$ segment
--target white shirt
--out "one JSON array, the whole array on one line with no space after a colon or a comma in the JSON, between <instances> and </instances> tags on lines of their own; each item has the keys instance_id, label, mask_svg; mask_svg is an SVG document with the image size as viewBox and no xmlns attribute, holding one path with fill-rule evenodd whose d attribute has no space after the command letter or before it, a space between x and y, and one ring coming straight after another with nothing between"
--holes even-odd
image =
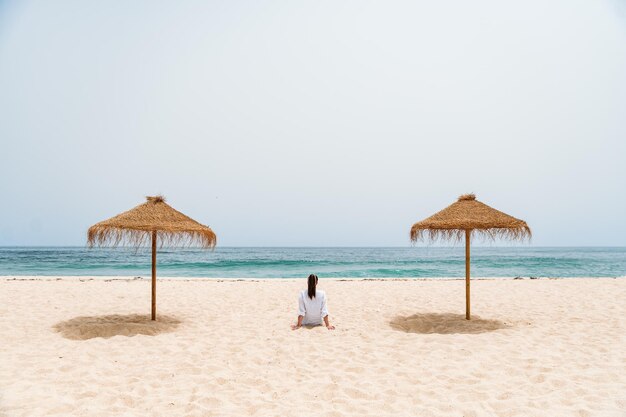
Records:
<instances>
[{"instance_id":1,"label":"white shirt","mask_svg":"<svg viewBox=\"0 0 626 417\"><path fill-rule=\"evenodd\" d=\"M317 325L321 324L324 317L328 315L325 292L316 288L316 295L313 299L309 298L307 289L300 292L298 303L299 304L298 313L299 316L303 316L302 325Z\"/></svg>"}]
</instances>

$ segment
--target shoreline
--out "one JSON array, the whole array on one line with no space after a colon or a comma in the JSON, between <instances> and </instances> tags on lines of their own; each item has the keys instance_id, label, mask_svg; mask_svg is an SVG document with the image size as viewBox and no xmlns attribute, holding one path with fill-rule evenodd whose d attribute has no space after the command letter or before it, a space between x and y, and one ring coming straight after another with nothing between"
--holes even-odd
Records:
<instances>
[{"instance_id":1,"label":"shoreline","mask_svg":"<svg viewBox=\"0 0 626 417\"><path fill-rule=\"evenodd\" d=\"M107 281L151 281L151 276L133 276L65 275L66 276L58 275L5 275L0 277L0 281ZM230 281L241 282L293 282L305 281L307 277L288 277L284 278L280 277L273 278L235 277L187 277L157 276L157 281L173 281L177 282L196 281L226 282ZM320 281L325 282L364 281L385 281L394 282L427 281L464 281L466 277L418 277L414 278L398 277L320 277ZM607 280L626 279L626 276L572 277L532 277L523 276L519 277L471 277L471 281L486 281L549 280Z\"/></svg>"}]
</instances>

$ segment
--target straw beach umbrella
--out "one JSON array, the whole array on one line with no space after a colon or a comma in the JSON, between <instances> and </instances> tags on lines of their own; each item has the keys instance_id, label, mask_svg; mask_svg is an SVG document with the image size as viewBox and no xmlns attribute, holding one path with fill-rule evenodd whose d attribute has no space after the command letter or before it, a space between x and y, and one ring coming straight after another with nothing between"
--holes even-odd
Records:
<instances>
[{"instance_id":1,"label":"straw beach umbrella","mask_svg":"<svg viewBox=\"0 0 626 417\"><path fill-rule=\"evenodd\" d=\"M530 239L531 231L526 222L499 211L477 200L474 194L467 194L459 197L457 201L446 208L420 222L415 223L411 228L410 235L412 241L425 240L435 241L439 239L459 241L465 237L466 273L466 319L470 321L470 241L472 236L477 235L490 239L501 238L512 240L519 240Z\"/></svg>"},{"instance_id":2,"label":"straw beach umbrella","mask_svg":"<svg viewBox=\"0 0 626 417\"><path fill-rule=\"evenodd\" d=\"M210 228L199 223L174 209L166 203L163 196L146 197L147 201L130 210L104 221L98 223L88 228L88 247L109 245L116 246L123 242L127 242L137 247L150 242L152 249L152 303L151 316L152 320L156 320L156 257L157 239L161 245L188 244L198 243L202 248L213 248L216 243L216 235Z\"/></svg>"}]
</instances>

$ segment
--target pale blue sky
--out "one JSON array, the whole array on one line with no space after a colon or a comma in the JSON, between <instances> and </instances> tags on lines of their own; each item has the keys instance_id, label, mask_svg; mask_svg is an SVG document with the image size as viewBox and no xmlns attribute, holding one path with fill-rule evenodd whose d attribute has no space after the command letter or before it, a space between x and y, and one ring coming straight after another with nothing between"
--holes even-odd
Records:
<instances>
[{"instance_id":1,"label":"pale blue sky","mask_svg":"<svg viewBox=\"0 0 626 417\"><path fill-rule=\"evenodd\" d=\"M173 206L215 229L220 245L407 246L409 226L453 202L460 193L475 192L482 201L528 222L534 232L533 245L625 245L626 235L626 8L621 0L575 1L314 1L0 1L0 245L83 245L89 225L142 203L144 195L163 193Z\"/></svg>"}]
</instances>

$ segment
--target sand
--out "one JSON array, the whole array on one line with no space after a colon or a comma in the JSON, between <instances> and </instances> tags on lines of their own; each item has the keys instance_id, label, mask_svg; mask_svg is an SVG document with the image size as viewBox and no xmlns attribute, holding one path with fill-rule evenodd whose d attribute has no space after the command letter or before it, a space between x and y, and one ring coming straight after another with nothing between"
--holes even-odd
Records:
<instances>
[{"instance_id":1,"label":"sand","mask_svg":"<svg viewBox=\"0 0 626 417\"><path fill-rule=\"evenodd\" d=\"M464 321L464 282L460 280L320 280L320 287L327 291L334 332L322 327L292 331L289 327L295 318L296 292L305 285L305 280L238 281L158 279L158 323L149 322L150 281L74 278L19 280L0 278L0 416L474 416L626 416L626 279L472 280L473 322Z\"/></svg>"}]
</instances>

